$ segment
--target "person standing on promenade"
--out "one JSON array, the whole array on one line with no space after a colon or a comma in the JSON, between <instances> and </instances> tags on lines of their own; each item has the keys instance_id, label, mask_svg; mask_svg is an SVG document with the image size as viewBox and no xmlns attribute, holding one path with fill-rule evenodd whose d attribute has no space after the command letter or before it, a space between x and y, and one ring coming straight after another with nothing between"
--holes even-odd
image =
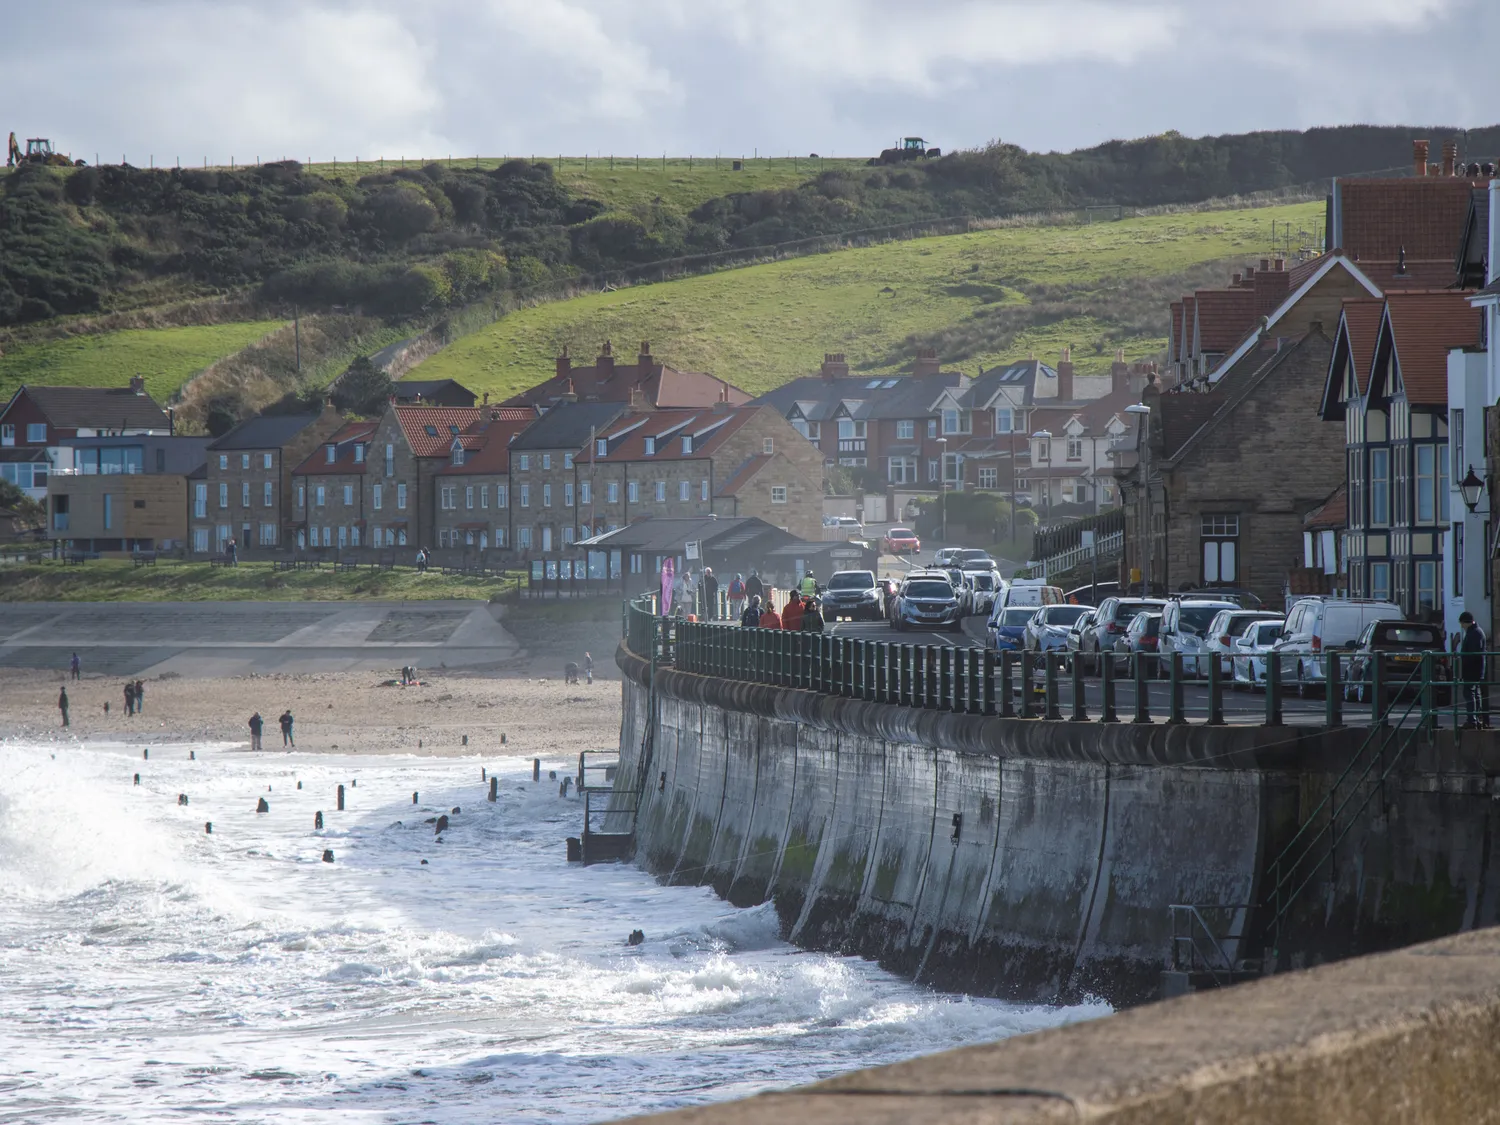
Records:
<instances>
[{"instance_id":1,"label":"person standing on promenade","mask_svg":"<svg viewBox=\"0 0 1500 1125\"><path fill-rule=\"evenodd\" d=\"M741 614L739 620L740 626L746 628L762 627L764 620L764 613L759 595L753 595L750 599L748 604Z\"/></svg>"},{"instance_id":2,"label":"person standing on promenade","mask_svg":"<svg viewBox=\"0 0 1500 1125\"><path fill-rule=\"evenodd\" d=\"M1464 694L1466 711L1465 729L1485 729L1489 727L1489 717L1484 708L1483 691L1485 676L1485 659L1486 637L1470 612L1465 611L1460 614L1459 621L1463 631L1459 646L1459 672Z\"/></svg>"},{"instance_id":3,"label":"person standing on promenade","mask_svg":"<svg viewBox=\"0 0 1500 1125\"><path fill-rule=\"evenodd\" d=\"M759 620L759 628L778 629L783 628L782 616L776 611L773 603L768 600L763 604Z\"/></svg>"},{"instance_id":4,"label":"person standing on promenade","mask_svg":"<svg viewBox=\"0 0 1500 1125\"><path fill-rule=\"evenodd\" d=\"M797 630L801 628L801 618L804 611L804 604L801 596L794 588L789 594L786 604L782 612L782 629Z\"/></svg>"},{"instance_id":5,"label":"person standing on promenade","mask_svg":"<svg viewBox=\"0 0 1500 1125\"><path fill-rule=\"evenodd\" d=\"M81 664L79 656L76 651L71 654L70 665L71 679L76 681L81 679Z\"/></svg>"},{"instance_id":6,"label":"person standing on promenade","mask_svg":"<svg viewBox=\"0 0 1500 1125\"><path fill-rule=\"evenodd\" d=\"M745 590L747 598L760 597L764 599L766 592L763 582L756 569L752 568L750 576L745 583Z\"/></svg>"},{"instance_id":7,"label":"person standing on promenade","mask_svg":"<svg viewBox=\"0 0 1500 1125\"><path fill-rule=\"evenodd\" d=\"M258 711L253 713L248 722L248 726L251 734L251 751L258 751L262 749L262 740L263 720Z\"/></svg>"},{"instance_id":8,"label":"person standing on promenade","mask_svg":"<svg viewBox=\"0 0 1500 1125\"><path fill-rule=\"evenodd\" d=\"M742 573L737 573L731 581L728 587L728 595L731 620L738 620L743 612L746 596L746 587Z\"/></svg>"},{"instance_id":9,"label":"person standing on promenade","mask_svg":"<svg viewBox=\"0 0 1500 1125\"><path fill-rule=\"evenodd\" d=\"M279 718L279 723L283 738L283 746L289 746L296 747L293 735L293 729L294 717L288 708Z\"/></svg>"},{"instance_id":10,"label":"person standing on promenade","mask_svg":"<svg viewBox=\"0 0 1500 1125\"><path fill-rule=\"evenodd\" d=\"M718 602L719 586L718 581L709 567L704 567L702 582L702 616L705 621L715 621L719 619Z\"/></svg>"},{"instance_id":11,"label":"person standing on promenade","mask_svg":"<svg viewBox=\"0 0 1500 1125\"><path fill-rule=\"evenodd\" d=\"M804 604L804 608L799 625L802 631L821 633L824 631L825 623L816 598L806 598Z\"/></svg>"},{"instance_id":12,"label":"person standing on promenade","mask_svg":"<svg viewBox=\"0 0 1500 1125\"><path fill-rule=\"evenodd\" d=\"M60 691L58 702L58 707L61 714L62 728L68 728L70 724L69 719L69 701L65 685Z\"/></svg>"}]
</instances>

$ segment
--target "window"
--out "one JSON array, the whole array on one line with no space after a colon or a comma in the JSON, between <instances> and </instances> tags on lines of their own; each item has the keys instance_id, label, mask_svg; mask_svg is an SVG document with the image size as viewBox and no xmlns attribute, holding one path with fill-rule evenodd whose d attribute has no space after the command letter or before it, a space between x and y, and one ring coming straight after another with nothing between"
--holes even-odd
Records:
<instances>
[{"instance_id":1,"label":"window","mask_svg":"<svg viewBox=\"0 0 1500 1125\"><path fill-rule=\"evenodd\" d=\"M1035 460L1039 463L1046 463L1050 461L1051 444L1048 439L1042 438L1035 441Z\"/></svg>"},{"instance_id":2,"label":"window","mask_svg":"<svg viewBox=\"0 0 1500 1125\"><path fill-rule=\"evenodd\" d=\"M518 460L519 461L518 468L522 471L529 471L530 465L530 459L529 454L520 454Z\"/></svg>"},{"instance_id":3,"label":"window","mask_svg":"<svg viewBox=\"0 0 1500 1125\"><path fill-rule=\"evenodd\" d=\"M325 490L324 486L317 486L314 490L314 494L315 498L314 502L316 506L321 507L325 505Z\"/></svg>"},{"instance_id":4,"label":"window","mask_svg":"<svg viewBox=\"0 0 1500 1125\"><path fill-rule=\"evenodd\" d=\"M527 550L531 548L532 544L532 531L530 527L522 527L517 529L517 544L520 549Z\"/></svg>"},{"instance_id":5,"label":"window","mask_svg":"<svg viewBox=\"0 0 1500 1125\"><path fill-rule=\"evenodd\" d=\"M350 527L350 545L357 548L360 544L360 528L356 525Z\"/></svg>"},{"instance_id":6,"label":"window","mask_svg":"<svg viewBox=\"0 0 1500 1125\"><path fill-rule=\"evenodd\" d=\"M206 518L207 496L207 485L203 483L195 483L194 490L194 517L201 519Z\"/></svg>"},{"instance_id":7,"label":"window","mask_svg":"<svg viewBox=\"0 0 1500 1125\"><path fill-rule=\"evenodd\" d=\"M579 487L579 496L580 504L587 505L592 503L592 495L591 482L587 481L581 481Z\"/></svg>"},{"instance_id":8,"label":"window","mask_svg":"<svg viewBox=\"0 0 1500 1125\"><path fill-rule=\"evenodd\" d=\"M701 491L700 500L703 502L708 502L710 498L710 482L706 479L701 480Z\"/></svg>"},{"instance_id":9,"label":"window","mask_svg":"<svg viewBox=\"0 0 1500 1125\"><path fill-rule=\"evenodd\" d=\"M47 439L47 427L46 423L27 423L27 441L30 443L45 443Z\"/></svg>"},{"instance_id":10,"label":"window","mask_svg":"<svg viewBox=\"0 0 1500 1125\"><path fill-rule=\"evenodd\" d=\"M396 530L396 541L398 545L404 546L407 542L407 533L405 527ZM389 531L387 537L389 543L390 534Z\"/></svg>"},{"instance_id":11,"label":"window","mask_svg":"<svg viewBox=\"0 0 1500 1125\"><path fill-rule=\"evenodd\" d=\"M691 492L690 482L684 480L679 482L679 502L686 502L690 500Z\"/></svg>"},{"instance_id":12,"label":"window","mask_svg":"<svg viewBox=\"0 0 1500 1125\"><path fill-rule=\"evenodd\" d=\"M769 437L763 439L763 454L770 455L774 453L774 439Z\"/></svg>"},{"instance_id":13,"label":"window","mask_svg":"<svg viewBox=\"0 0 1500 1125\"><path fill-rule=\"evenodd\" d=\"M113 528L113 499L112 495L107 493L103 495L103 527L107 530Z\"/></svg>"},{"instance_id":14,"label":"window","mask_svg":"<svg viewBox=\"0 0 1500 1125\"><path fill-rule=\"evenodd\" d=\"M913 484L918 483L918 462L916 457L908 456L901 456L888 458L888 482L895 484Z\"/></svg>"},{"instance_id":15,"label":"window","mask_svg":"<svg viewBox=\"0 0 1500 1125\"><path fill-rule=\"evenodd\" d=\"M552 507L552 487L551 483L544 483L542 487L542 503L543 507Z\"/></svg>"},{"instance_id":16,"label":"window","mask_svg":"<svg viewBox=\"0 0 1500 1125\"><path fill-rule=\"evenodd\" d=\"M574 486L572 482L564 482L564 506L570 508L574 507L574 499L575 497Z\"/></svg>"},{"instance_id":17,"label":"window","mask_svg":"<svg viewBox=\"0 0 1500 1125\"><path fill-rule=\"evenodd\" d=\"M655 500L659 503L664 503L666 499L666 485L665 481L657 481L655 484Z\"/></svg>"},{"instance_id":18,"label":"window","mask_svg":"<svg viewBox=\"0 0 1500 1125\"><path fill-rule=\"evenodd\" d=\"M325 448L326 463L331 464L336 461L337 453L337 449L336 444L328 443Z\"/></svg>"},{"instance_id":19,"label":"window","mask_svg":"<svg viewBox=\"0 0 1500 1125\"><path fill-rule=\"evenodd\" d=\"M1415 522L1421 524L1435 523L1437 508L1436 483L1436 471L1437 451L1435 446L1428 444L1415 446L1415 469L1416 491Z\"/></svg>"},{"instance_id":20,"label":"window","mask_svg":"<svg viewBox=\"0 0 1500 1125\"><path fill-rule=\"evenodd\" d=\"M571 545L574 541L574 529L571 525L563 527L562 534L562 541L564 546Z\"/></svg>"},{"instance_id":21,"label":"window","mask_svg":"<svg viewBox=\"0 0 1500 1125\"><path fill-rule=\"evenodd\" d=\"M1370 596L1373 600L1389 601L1391 592L1391 570L1389 562L1371 562L1370 567Z\"/></svg>"},{"instance_id":22,"label":"window","mask_svg":"<svg viewBox=\"0 0 1500 1125\"><path fill-rule=\"evenodd\" d=\"M927 424L927 438L936 438L938 435L937 430L939 422L935 419L928 419Z\"/></svg>"},{"instance_id":23,"label":"window","mask_svg":"<svg viewBox=\"0 0 1500 1125\"><path fill-rule=\"evenodd\" d=\"M455 445L452 450L451 460L451 464L455 466L463 466L465 459L465 452L461 445Z\"/></svg>"},{"instance_id":24,"label":"window","mask_svg":"<svg viewBox=\"0 0 1500 1125\"><path fill-rule=\"evenodd\" d=\"M618 482L610 481L607 486L607 502L611 504L618 503L620 490Z\"/></svg>"},{"instance_id":25,"label":"window","mask_svg":"<svg viewBox=\"0 0 1500 1125\"><path fill-rule=\"evenodd\" d=\"M1371 526L1387 526L1390 521L1390 450L1385 448L1378 448L1369 450L1369 518ZM1389 590L1389 584L1387 579L1387 591ZM1387 578L1390 572L1387 567Z\"/></svg>"},{"instance_id":26,"label":"window","mask_svg":"<svg viewBox=\"0 0 1500 1125\"><path fill-rule=\"evenodd\" d=\"M550 453L543 453L541 456L541 468L544 470L550 470L552 466L552 459Z\"/></svg>"},{"instance_id":27,"label":"window","mask_svg":"<svg viewBox=\"0 0 1500 1125\"><path fill-rule=\"evenodd\" d=\"M196 553L207 553L209 549L209 529L205 527L201 528L195 528L193 532L193 548Z\"/></svg>"},{"instance_id":28,"label":"window","mask_svg":"<svg viewBox=\"0 0 1500 1125\"><path fill-rule=\"evenodd\" d=\"M928 460L928 464L927 477L929 482L935 482L939 480L939 475L940 463L938 459L933 458Z\"/></svg>"},{"instance_id":29,"label":"window","mask_svg":"<svg viewBox=\"0 0 1500 1125\"><path fill-rule=\"evenodd\" d=\"M241 507L247 507L250 505L250 483L247 481L242 481L241 490Z\"/></svg>"},{"instance_id":30,"label":"window","mask_svg":"<svg viewBox=\"0 0 1500 1125\"><path fill-rule=\"evenodd\" d=\"M465 486L465 508L471 511L474 507L474 502L475 498L474 493L475 491L473 486Z\"/></svg>"},{"instance_id":31,"label":"window","mask_svg":"<svg viewBox=\"0 0 1500 1125\"><path fill-rule=\"evenodd\" d=\"M995 412L995 433L1000 434L1013 432L1015 428L1013 412L1010 407L996 407Z\"/></svg>"},{"instance_id":32,"label":"window","mask_svg":"<svg viewBox=\"0 0 1500 1125\"><path fill-rule=\"evenodd\" d=\"M494 543L496 548L503 548L506 544L506 533L507 529L503 526L497 526L494 531Z\"/></svg>"},{"instance_id":33,"label":"window","mask_svg":"<svg viewBox=\"0 0 1500 1125\"><path fill-rule=\"evenodd\" d=\"M970 412L956 409L944 409L941 416L942 426L942 432L946 435L970 433L972 425Z\"/></svg>"},{"instance_id":34,"label":"window","mask_svg":"<svg viewBox=\"0 0 1500 1125\"><path fill-rule=\"evenodd\" d=\"M997 489L998 472L996 468L990 468L980 468L978 471L978 487L981 489Z\"/></svg>"},{"instance_id":35,"label":"window","mask_svg":"<svg viewBox=\"0 0 1500 1125\"><path fill-rule=\"evenodd\" d=\"M407 485L403 482L397 484L396 489L397 493L396 502L397 509L404 510L407 505Z\"/></svg>"},{"instance_id":36,"label":"window","mask_svg":"<svg viewBox=\"0 0 1500 1125\"><path fill-rule=\"evenodd\" d=\"M519 486L519 505L524 508L529 508L529 501L530 495L529 488L529 484L524 483Z\"/></svg>"},{"instance_id":37,"label":"window","mask_svg":"<svg viewBox=\"0 0 1500 1125\"><path fill-rule=\"evenodd\" d=\"M273 506L273 484L268 481L263 483L263 506L268 508Z\"/></svg>"},{"instance_id":38,"label":"window","mask_svg":"<svg viewBox=\"0 0 1500 1125\"><path fill-rule=\"evenodd\" d=\"M639 482L635 481L630 481L627 486L627 500L630 504L639 502Z\"/></svg>"},{"instance_id":39,"label":"window","mask_svg":"<svg viewBox=\"0 0 1500 1125\"><path fill-rule=\"evenodd\" d=\"M549 552L553 549L552 538L552 533L553 529L549 526L545 526L541 528L541 548L543 552Z\"/></svg>"},{"instance_id":40,"label":"window","mask_svg":"<svg viewBox=\"0 0 1500 1125\"><path fill-rule=\"evenodd\" d=\"M1448 523L1450 519L1450 478L1448 474L1448 460L1440 450L1435 457L1438 467L1437 495L1438 499L1438 522L1443 523ZM1460 477L1455 479L1461 480L1464 478Z\"/></svg>"},{"instance_id":41,"label":"window","mask_svg":"<svg viewBox=\"0 0 1500 1125\"><path fill-rule=\"evenodd\" d=\"M480 509L488 509L489 505L489 484L483 484L479 486Z\"/></svg>"},{"instance_id":42,"label":"window","mask_svg":"<svg viewBox=\"0 0 1500 1125\"><path fill-rule=\"evenodd\" d=\"M383 487L381 483L374 483L372 487L372 509L377 511L382 509L383 491Z\"/></svg>"},{"instance_id":43,"label":"window","mask_svg":"<svg viewBox=\"0 0 1500 1125\"><path fill-rule=\"evenodd\" d=\"M262 546L275 546L277 539L277 526L273 523L261 523L259 527L259 541ZM340 528L340 546L344 546L344 530Z\"/></svg>"},{"instance_id":44,"label":"window","mask_svg":"<svg viewBox=\"0 0 1500 1125\"><path fill-rule=\"evenodd\" d=\"M1206 515L1201 517L1200 528L1202 543L1202 580L1204 584L1232 584L1237 581L1237 540L1239 532L1239 520L1237 515Z\"/></svg>"},{"instance_id":45,"label":"window","mask_svg":"<svg viewBox=\"0 0 1500 1125\"><path fill-rule=\"evenodd\" d=\"M349 507L353 505L353 485L345 485L343 488L343 502L344 506Z\"/></svg>"},{"instance_id":46,"label":"window","mask_svg":"<svg viewBox=\"0 0 1500 1125\"><path fill-rule=\"evenodd\" d=\"M915 420L898 420L896 423L896 438L899 440L913 440L915 436Z\"/></svg>"},{"instance_id":47,"label":"window","mask_svg":"<svg viewBox=\"0 0 1500 1125\"><path fill-rule=\"evenodd\" d=\"M1071 437L1067 439L1067 450L1066 457L1068 461L1081 461L1083 458L1083 442L1081 438Z\"/></svg>"},{"instance_id":48,"label":"window","mask_svg":"<svg viewBox=\"0 0 1500 1125\"><path fill-rule=\"evenodd\" d=\"M385 463L385 476L390 477L394 475L394 445L388 443L385 447L385 455L384 459Z\"/></svg>"},{"instance_id":49,"label":"window","mask_svg":"<svg viewBox=\"0 0 1500 1125\"><path fill-rule=\"evenodd\" d=\"M603 457L608 455L608 439L601 438L596 440L596 456Z\"/></svg>"},{"instance_id":50,"label":"window","mask_svg":"<svg viewBox=\"0 0 1500 1125\"><path fill-rule=\"evenodd\" d=\"M644 455L651 456L655 454L656 450L656 440L654 436L646 436L644 439Z\"/></svg>"},{"instance_id":51,"label":"window","mask_svg":"<svg viewBox=\"0 0 1500 1125\"><path fill-rule=\"evenodd\" d=\"M1419 616L1424 617L1439 609L1440 591L1438 585L1438 562L1434 560L1418 560L1415 565L1416 575L1416 605Z\"/></svg>"},{"instance_id":52,"label":"window","mask_svg":"<svg viewBox=\"0 0 1500 1125\"><path fill-rule=\"evenodd\" d=\"M779 485L770 487L771 503L776 504L783 504L787 503L787 487L783 485Z\"/></svg>"},{"instance_id":53,"label":"window","mask_svg":"<svg viewBox=\"0 0 1500 1125\"><path fill-rule=\"evenodd\" d=\"M693 439L691 435L685 435L681 438L682 446L682 453L687 456L693 452Z\"/></svg>"},{"instance_id":54,"label":"window","mask_svg":"<svg viewBox=\"0 0 1500 1125\"><path fill-rule=\"evenodd\" d=\"M228 458L227 454L221 454L219 457L219 470L227 470L228 462Z\"/></svg>"},{"instance_id":55,"label":"window","mask_svg":"<svg viewBox=\"0 0 1500 1125\"><path fill-rule=\"evenodd\" d=\"M1467 473L1464 450L1464 409L1454 408L1450 414L1449 446L1451 457L1450 479L1461 481ZM1455 596L1459 591L1455 590Z\"/></svg>"},{"instance_id":56,"label":"window","mask_svg":"<svg viewBox=\"0 0 1500 1125\"><path fill-rule=\"evenodd\" d=\"M243 453L241 456L241 469L246 470L250 468L250 453Z\"/></svg>"},{"instance_id":57,"label":"window","mask_svg":"<svg viewBox=\"0 0 1500 1125\"><path fill-rule=\"evenodd\" d=\"M1464 591L1464 535L1465 525L1461 520L1453 524L1453 567L1452 590L1455 598L1462 598Z\"/></svg>"},{"instance_id":58,"label":"window","mask_svg":"<svg viewBox=\"0 0 1500 1125\"><path fill-rule=\"evenodd\" d=\"M566 469L572 469L574 466L574 455L570 452L568 452L563 454L563 467Z\"/></svg>"},{"instance_id":59,"label":"window","mask_svg":"<svg viewBox=\"0 0 1500 1125\"><path fill-rule=\"evenodd\" d=\"M15 428L14 424L5 424L0 426L0 446L15 446Z\"/></svg>"},{"instance_id":60,"label":"window","mask_svg":"<svg viewBox=\"0 0 1500 1125\"><path fill-rule=\"evenodd\" d=\"M508 508L508 484L501 483L496 485L496 507L501 509Z\"/></svg>"},{"instance_id":61,"label":"window","mask_svg":"<svg viewBox=\"0 0 1500 1125\"><path fill-rule=\"evenodd\" d=\"M273 465L273 454L269 452L263 453L263 467L266 471L272 469Z\"/></svg>"},{"instance_id":62,"label":"window","mask_svg":"<svg viewBox=\"0 0 1500 1125\"><path fill-rule=\"evenodd\" d=\"M324 548L332 545L332 527L331 525L322 527L322 540Z\"/></svg>"},{"instance_id":63,"label":"window","mask_svg":"<svg viewBox=\"0 0 1500 1125\"><path fill-rule=\"evenodd\" d=\"M854 440L867 438L867 425L866 421L843 418L838 421L838 435L841 440ZM764 451L768 453L772 452L770 445L770 439L766 439L767 445Z\"/></svg>"},{"instance_id":64,"label":"window","mask_svg":"<svg viewBox=\"0 0 1500 1125\"><path fill-rule=\"evenodd\" d=\"M364 461L364 454L365 448L363 444L356 443L353 452L353 459L356 464L362 464ZM357 545L357 528L356 535L355 545Z\"/></svg>"},{"instance_id":65,"label":"window","mask_svg":"<svg viewBox=\"0 0 1500 1125\"><path fill-rule=\"evenodd\" d=\"M441 510L451 510L454 506L454 488L450 486L443 486L439 488L439 506Z\"/></svg>"}]
</instances>

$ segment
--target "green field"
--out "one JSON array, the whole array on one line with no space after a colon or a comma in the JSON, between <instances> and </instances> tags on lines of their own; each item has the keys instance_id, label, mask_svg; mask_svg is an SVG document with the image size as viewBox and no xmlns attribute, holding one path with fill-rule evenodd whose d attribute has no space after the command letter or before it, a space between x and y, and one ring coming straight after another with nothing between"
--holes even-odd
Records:
<instances>
[{"instance_id":1,"label":"green field","mask_svg":"<svg viewBox=\"0 0 1500 1125\"><path fill-rule=\"evenodd\" d=\"M413 568L336 571L332 567L276 573L269 562L247 562L231 568L213 567L206 562L162 563L154 567L137 567L128 560L99 559L77 567L49 561L38 563L0 566L0 602L57 601L142 601L335 600L402 599L406 600L469 599L487 600L505 589L513 589L516 579L450 576L431 571L420 574Z\"/></svg>"},{"instance_id":2,"label":"green field","mask_svg":"<svg viewBox=\"0 0 1500 1125\"><path fill-rule=\"evenodd\" d=\"M816 368L826 351L842 351L863 371L901 370L919 345L930 343L944 360L970 372L1032 353L1055 361L1063 345L1072 345L1080 373L1107 370L1115 347L1124 347L1128 360L1155 356L1165 345L1167 306L1175 287L1226 283L1232 264L1270 255L1271 222L1311 228L1322 216L1321 202L1261 208L1158 215L1090 225L1019 226L857 248L580 297L520 310L457 342L416 368L413 379L456 378L472 389L502 398L551 375L558 350L569 344L576 363L588 363L604 339L613 339L617 356L632 357L640 340L650 340L654 355L681 368L709 371L757 394Z\"/></svg>"},{"instance_id":3,"label":"green field","mask_svg":"<svg viewBox=\"0 0 1500 1125\"><path fill-rule=\"evenodd\" d=\"M572 192L599 200L611 208L627 209L659 199L684 214L706 200L734 193L797 187L826 169L864 167L868 158L822 158L796 157L754 158L746 154L741 171L733 171L734 156L674 157L624 155L591 157L536 154L533 158L551 163L557 178ZM333 178L352 178L404 166L409 168L435 162L460 167L490 169L500 164L503 157L455 157L432 160L394 159L373 162L326 164L311 165L313 171ZM533 154L515 154L532 160Z\"/></svg>"},{"instance_id":4,"label":"green field","mask_svg":"<svg viewBox=\"0 0 1500 1125\"><path fill-rule=\"evenodd\" d=\"M151 329L134 329L95 335L81 335L8 347L0 357L0 401L8 397L22 382L47 385L123 386L137 373L145 375L148 393L162 403L197 372L283 326L283 321L259 321L214 325Z\"/></svg>"}]
</instances>

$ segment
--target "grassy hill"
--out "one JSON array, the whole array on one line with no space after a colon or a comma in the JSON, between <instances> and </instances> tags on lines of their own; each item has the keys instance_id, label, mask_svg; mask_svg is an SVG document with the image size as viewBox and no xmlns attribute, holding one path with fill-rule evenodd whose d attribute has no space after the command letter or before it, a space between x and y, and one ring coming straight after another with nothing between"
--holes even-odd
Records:
<instances>
[{"instance_id":1,"label":"grassy hill","mask_svg":"<svg viewBox=\"0 0 1500 1125\"><path fill-rule=\"evenodd\" d=\"M148 393L163 402L196 372L279 329L283 323L274 319L213 325L130 330L41 341L9 346L0 357L0 401L6 400L22 382L56 385L92 385L121 386L137 373L145 375Z\"/></svg>"},{"instance_id":2,"label":"grassy hill","mask_svg":"<svg viewBox=\"0 0 1500 1125\"><path fill-rule=\"evenodd\" d=\"M755 393L816 367L825 351L844 351L855 366L876 372L900 369L923 344L937 346L944 360L972 370L1031 353L1053 358L1065 343L1073 346L1080 371L1104 369L1118 346L1132 359L1154 356L1165 344L1167 302L1183 287L1224 283L1233 264L1268 255L1272 223L1311 230L1322 218L1321 202L1250 209L1159 215L1089 225L1019 226L857 248L524 308L455 343L414 370L411 378L454 378L493 397L507 396L552 374L554 357L565 343L579 362L587 362L606 337L615 341L617 354L633 355L636 342L649 339L655 354L678 366L714 372Z\"/></svg>"}]
</instances>

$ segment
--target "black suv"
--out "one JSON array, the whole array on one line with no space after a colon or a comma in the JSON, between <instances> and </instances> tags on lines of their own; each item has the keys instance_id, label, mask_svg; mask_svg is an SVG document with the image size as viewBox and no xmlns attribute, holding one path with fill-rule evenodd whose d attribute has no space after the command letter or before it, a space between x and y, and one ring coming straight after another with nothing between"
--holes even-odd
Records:
<instances>
[{"instance_id":1,"label":"black suv","mask_svg":"<svg viewBox=\"0 0 1500 1125\"><path fill-rule=\"evenodd\" d=\"M868 570L837 571L830 578L822 596L822 610L825 621L832 622L842 619L875 621L882 619L881 592L874 573Z\"/></svg>"}]
</instances>

